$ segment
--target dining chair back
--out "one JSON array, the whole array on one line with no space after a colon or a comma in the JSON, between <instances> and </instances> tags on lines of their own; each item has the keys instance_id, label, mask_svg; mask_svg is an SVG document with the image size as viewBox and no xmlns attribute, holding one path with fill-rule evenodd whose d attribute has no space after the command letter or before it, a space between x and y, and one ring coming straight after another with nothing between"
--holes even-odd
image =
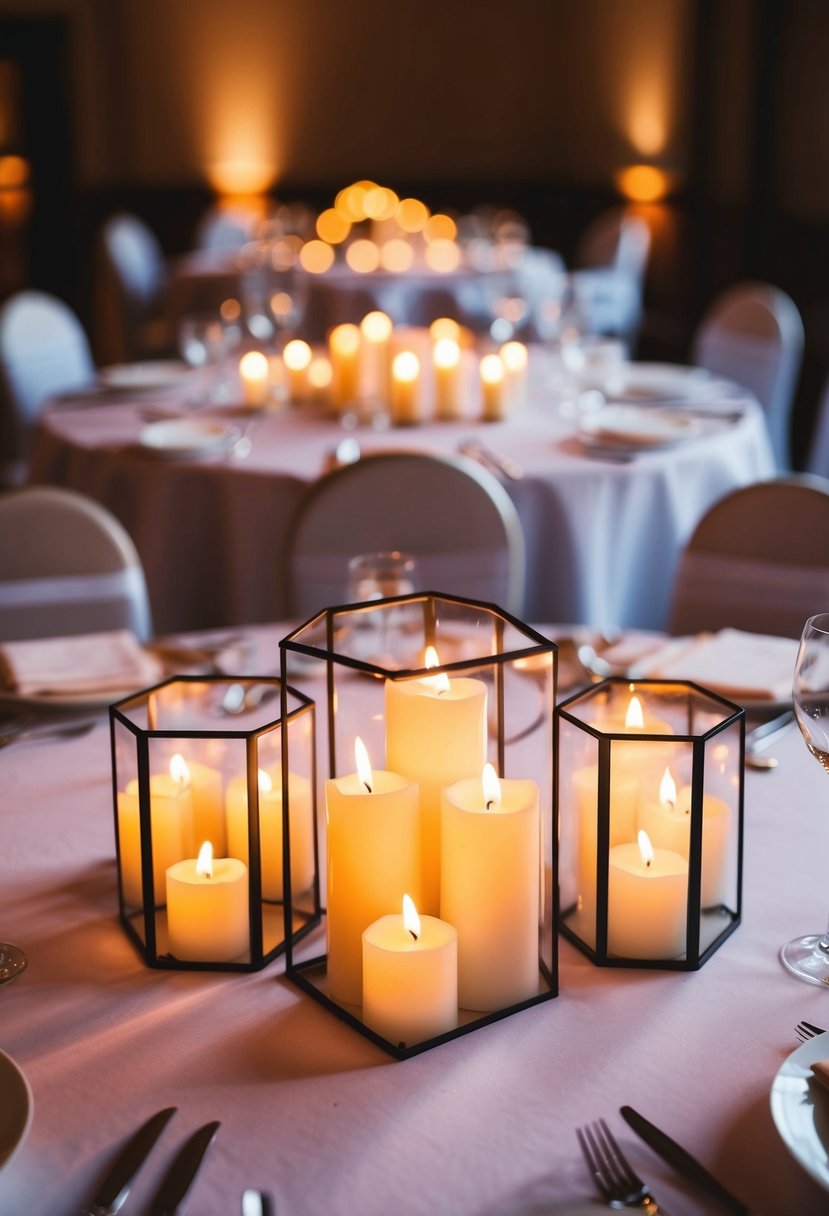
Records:
<instances>
[{"instance_id":1,"label":"dining chair back","mask_svg":"<svg viewBox=\"0 0 829 1216\"><path fill-rule=\"evenodd\" d=\"M601 214L588 226L577 245L573 259L572 292L581 311L585 327L592 334L612 334L625 340L630 351L635 347L642 318L645 281L651 242L650 229L643 218L632 214L623 208L612 208Z\"/></svg>"},{"instance_id":2,"label":"dining chair back","mask_svg":"<svg viewBox=\"0 0 829 1216\"><path fill-rule=\"evenodd\" d=\"M128 627L142 642L152 635L151 611L144 573L136 548L123 526L107 509L76 491L50 486L28 486L0 495L0 641L79 634Z\"/></svg>"},{"instance_id":3,"label":"dining chair back","mask_svg":"<svg viewBox=\"0 0 829 1216\"><path fill-rule=\"evenodd\" d=\"M81 322L69 306L57 297L39 291L25 290L11 296L0 308L0 457L3 484L18 484L25 476L31 440L39 412L47 399L58 392L75 389L91 383L96 372L88 339Z\"/></svg>"},{"instance_id":4,"label":"dining chair back","mask_svg":"<svg viewBox=\"0 0 829 1216\"><path fill-rule=\"evenodd\" d=\"M308 491L292 522L287 547L287 581L293 615L305 618L325 607L347 602L349 558L364 553L400 550L415 556L417 565L415 590L429 590L494 603L519 615L524 593L524 538L514 504L497 478L470 459L415 452L383 452L366 456L323 477Z\"/></svg>"},{"instance_id":5,"label":"dining chair back","mask_svg":"<svg viewBox=\"0 0 829 1216\"><path fill-rule=\"evenodd\" d=\"M829 477L829 375L823 387L814 420L810 442L805 464L806 471L824 477Z\"/></svg>"},{"instance_id":6,"label":"dining chair back","mask_svg":"<svg viewBox=\"0 0 829 1216\"><path fill-rule=\"evenodd\" d=\"M700 520L680 556L674 584L668 629L675 636L730 627L752 632L799 638L804 621L829 603L829 480L805 474L793 474L739 488L716 502Z\"/></svg>"},{"instance_id":7,"label":"dining chair back","mask_svg":"<svg viewBox=\"0 0 829 1216\"><path fill-rule=\"evenodd\" d=\"M97 287L97 316L96 337L100 362L128 361L169 353L170 341L169 328L163 317L163 305L167 284L167 266L160 243L151 228L138 215L122 212L113 215L104 223L99 236L99 271Z\"/></svg>"},{"instance_id":8,"label":"dining chair back","mask_svg":"<svg viewBox=\"0 0 829 1216\"><path fill-rule=\"evenodd\" d=\"M785 292L769 284L758 282L736 283L715 300L703 316L693 335L691 360L694 364L743 385L756 395L765 412L773 449L780 473L790 470L790 430L792 407L803 356L804 328L797 306Z\"/></svg>"}]
</instances>

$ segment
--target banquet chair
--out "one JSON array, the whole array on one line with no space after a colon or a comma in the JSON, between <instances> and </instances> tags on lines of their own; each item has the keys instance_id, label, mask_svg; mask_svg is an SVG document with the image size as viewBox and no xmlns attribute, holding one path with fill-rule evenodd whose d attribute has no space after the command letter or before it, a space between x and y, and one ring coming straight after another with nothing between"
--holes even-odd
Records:
<instances>
[{"instance_id":1,"label":"banquet chair","mask_svg":"<svg viewBox=\"0 0 829 1216\"><path fill-rule=\"evenodd\" d=\"M651 242L649 227L643 218L628 213L624 208L612 208L598 216L583 233L576 247L573 260L572 290L583 315L585 326L591 334L610 334L623 338L630 351L635 347L643 311L644 287Z\"/></svg>"},{"instance_id":2,"label":"banquet chair","mask_svg":"<svg viewBox=\"0 0 829 1216\"><path fill-rule=\"evenodd\" d=\"M365 456L324 476L306 493L292 522L287 545L287 587L293 615L304 618L327 606L347 602L349 559L354 555L398 549L414 556L417 564L416 590L430 590L490 602L520 615L524 586L524 540L516 509L499 479L470 459L415 452L384 452Z\"/></svg>"},{"instance_id":3,"label":"banquet chair","mask_svg":"<svg viewBox=\"0 0 829 1216\"><path fill-rule=\"evenodd\" d=\"M765 411L769 432L779 471L786 472L790 469L790 425L794 396L803 356L804 328L797 306L785 292L766 283L746 282L734 285L719 296L704 314L693 335L691 363L728 378L754 392Z\"/></svg>"},{"instance_id":4,"label":"banquet chair","mask_svg":"<svg viewBox=\"0 0 829 1216\"><path fill-rule=\"evenodd\" d=\"M164 303L167 284L167 267L160 243L148 225L136 215L124 212L111 216L104 224L99 235L98 263L99 267L96 297L96 338L99 362L119 362L166 356L172 353L174 344L169 324L164 315Z\"/></svg>"},{"instance_id":5,"label":"banquet chair","mask_svg":"<svg viewBox=\"0 0 829 1216\"><path fill-rule=\"evenodd\" d=\"M25 478L31 442L38 415L45 401L55 394L80 388L94 381L95 367L87 335L80 321L70 307L57 297L39 291L25 290L11 296L0 308L0 485L20 484Z\"/></svg>"},{"instance_id":6,"label":"banquet chair","mask_svg":"<svg viewBox=\"0 0 829 1216\"><path fill-rule=\"evenodd\" d=\"M806 471L829 478L829 377L827 377L818 404L808 451L805 464Z\"/></svg>"},{"instance_id":7,"label":"banquet chair","mask_svg":"<svg viewBox=\"0 0 829 1216\"><path fill-rule=\"evenodd\" d=\"M72 635L127 627L143 642L152 635L151 611L144 573L136 548L123 526L106 508L74 490L48 486L29 486L11 490L0 497L0 642L29 638Z\"/></svg>"},{"instance_id":8,"label":"banquet chair","mask_svg":"<svg viewBox=\"0 0 829 1216\"><path fill-rule=\"evenodd\" d=\"M669 616L669 633L680 635L730 627L752 632L799 638L804 621L829 603L829 480L805 474L793 474L739 488L715 503L699 522L679 557Z\"/></svg>"}]
</instances>

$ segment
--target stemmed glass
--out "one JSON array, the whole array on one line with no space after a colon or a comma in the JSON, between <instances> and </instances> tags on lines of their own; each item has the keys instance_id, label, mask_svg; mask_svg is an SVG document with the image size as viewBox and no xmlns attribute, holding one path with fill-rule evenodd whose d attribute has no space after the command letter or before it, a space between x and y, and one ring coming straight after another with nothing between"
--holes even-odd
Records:
<instances>
[{"instance_id":1,"label":"stemmed glass","mask_svg":"<svg viewBox=\"0 0 829 1216\"><path fill-rule=\"evenodd\" d=\"M793 699L796 719L809 751L829 773L829 612L809 617L803 628L794 670ZM785 967L800 979L822 986L829 984L829 926L824 933L807 935L790 941L781 949L780 956Z\"/></svg>"},{"instance_id":2,"label":"stemmed glass","mask_svg":"<svg viewBox=\"0 0 829 1216\"><path fill-rule=\"evenodd\" d=\"M17 946L6 943L0 943L0 985L10 982L26 968L28 960L24 952Z\"/></svg>"}]
</instances>

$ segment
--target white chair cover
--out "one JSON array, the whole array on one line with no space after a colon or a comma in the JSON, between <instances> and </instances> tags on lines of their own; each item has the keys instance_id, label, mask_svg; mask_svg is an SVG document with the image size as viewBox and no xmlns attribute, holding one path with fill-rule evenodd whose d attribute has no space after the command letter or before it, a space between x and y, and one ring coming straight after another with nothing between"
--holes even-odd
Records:
<instances>
[{"instance_id":1,"label":"white chair cover","mask_svg":"<svg viewBox=\"0 0 829 1216\"><path fill-rule=\"evenodd\" d=\"M111 362L135 359L168 352L169 336L160 316L167 283L167 266L160 243L150 228L136 215L120 213L109 218L103 226L100 236L101 267L97 289L97 316L98 340L105 360Z\"/></svg>"},{"instance_id":2,"label":"white chair cover","mask_svg":"<svg viewBox=\"0 0 829 1216\"><path fill-rule=\"evenodd\" d=\"M136 566L105 574L0 581L0 640L9 641L48 636L68 636L120 628L129 629L139 640L147 640L152 634L148 597L143 572Z\"/></svg>"},{"instance_id":3,"label":"white chair cover","mask_svg":"<svg viewBox=\"0 0 829 1216\"><path fill-rule=\"evenodd\" d=\"M417 453L390 452L370 455L331 473L311 488L294 518L287 547L289 596L295 616L306 616L347 599L347 560L357 554L398 549L411 554L417 559L416 589L443 592L491 602L519 615L524 591L524 542L515 506L496 478L470 460Z\"/></svg>"},{"instance_id":4,"label":"white chair cover","mask_svg":"<svg viewBox=\"0 0 829 1216\"><path fill-rule=\"evenodd\" d=\"M817 410L811 442L806 463L806 468L808 472L824 477L829 477L829 378L827 378Z\"/></svg>"},{"instance_id":5,"label":"white chair cover","mask_svg":"<svg viewBox=\"0 0 829 1216\"><path fill-rule=\"evenodd\" d=\"M735 285L714 302L697 329L692 346L692 363L730 379L753 391L764 408L779 470L785 473L790 467L790 420L795 391L802 360L804 340L803 325L796 304L783 292L767 284L747 283Z\"/></svg>"},{"instance_id":6,"label":"white chair cover","mask_svg":"<svg viewBox=\"0 0 829 1216\"><path fill-rule=\"evenodd\" d=\"M650 230L643 218L627 213L624 209L614 208L600 215L585 231L577 247L574 259L575 272L572 277L572 290L587 332L593 334L613 334L624 339L630 350L635 346L643 310L644 284L650 248Z\"/></svg>"}]
</instances>

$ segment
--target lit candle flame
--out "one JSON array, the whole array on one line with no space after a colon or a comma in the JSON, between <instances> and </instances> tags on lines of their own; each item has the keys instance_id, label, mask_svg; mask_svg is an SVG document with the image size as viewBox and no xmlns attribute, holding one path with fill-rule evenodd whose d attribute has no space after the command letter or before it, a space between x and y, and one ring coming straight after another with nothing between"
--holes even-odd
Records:
<instances>
[{"instance_id":1,"label":"lit candle flame","mask_svg":"<svg viewBox=\"0 0 829 1216\"><path fill-rule=\"evenodd\" d=\"M361 738L358 735L355 739L355 759L357 772L359 780L365 787L368 792L372 794L373 778L373 774L367 750Z\"/></svg>"},{"instance_id":2,"label":"lit candle flame","mask_svg":"<svg viewBox=\"0 0 829 1216\"><path fill-rule=\"evenodd\" d=\"M181 753L177 753L172 756L169 766L169 772L172 780L183 787L187 786L190 781L190 770Z\"/></svg>"},{"instance_id":3,"label":"lit candle flame","mask_svg":"<svg viewBox=\"0 0 829 1216\"><path fill-rule=\"evenodd\" d=\"M676 805L677 799L677 788L676 783L668 767L666 767L661 780L659 790L660 801L662 805L672 808Z\"/></svg>"},{"instance_id":4,"label":"lit candle flame","mask_svg":"<svg viewBox=\"0 0 829 1216\"><path fill-rule=\"evenodd\" d=\"M424 678L422 682L440 693L449 691L450 687L449 676L445 673L439 673L434 676ZM426 647L424 654L424 666L428 669L439 666L440 662L437 652L434 646L430 645Z\"/></svg>"},{"instance_id":5,"label":"lit candle flame","mask_svg":"<svg viewBox=\"0 0 829 1216\"><path fill-rule=\"evenodd\" d=\"M626 729L644 729L644 717L640 699L635 695L631 695L625 718L625 725Z\"/></svg>"},{"instance_id":6,"label":"lit candle flame","mask_svg":"<svg viewBox=\"0 0 829 1216\"><path fill-rule=\"evenodd\" d=\"M416 942L421 934L421 920L413 901L408 894L404 894L402 903L403 913L403 921L404 929L408 931Z\"/></svg>"},{"instance_id":7,"label":"lit candle flame","mask_svg":"<svg viewBox=\"0 0 829 1216\"><path fill-rule=\"evenodd\" d=\"M213 866L213 849L211 841L205 841L200 848L198 855L196 866L196 874L205 876L209 879L212 878Z\"/></svg>"},{"instance_id":8,"label":"lit candle flame","mask_svg":"<svg viewBox=\"0 0 829 1216\"><path fill-rule=\"evenodd\" d=\"M647 867L651 866L654 856L654 851L648 835L645 831L640 829L638 833L638 844L642 856L643 864Z\"/></svg>"},{"instance_id":9,"label":"lit candle flame","mask_svg":"<svg viewBox=\"0 0 829 1216\"><path fill-rule=\"evenodd\" d=\"M499 806L501 802L501 786L495 768L491 763L486 763L483 769L482 776L482 782L485 804L487 811L493 806Z\"/></svg>"},{"instance_id":10,"label":"lit candle flame","mask_svg":"<svg viewBox=\"0 0 829 1216\"><path fill-rule=\"evenodd\" d=\"M269 774L264 770L260 768L258 771L258 783L259 791L263 793L267 793L271 791L273 787L273 783Z\"/></svg>"}]
</instances>

